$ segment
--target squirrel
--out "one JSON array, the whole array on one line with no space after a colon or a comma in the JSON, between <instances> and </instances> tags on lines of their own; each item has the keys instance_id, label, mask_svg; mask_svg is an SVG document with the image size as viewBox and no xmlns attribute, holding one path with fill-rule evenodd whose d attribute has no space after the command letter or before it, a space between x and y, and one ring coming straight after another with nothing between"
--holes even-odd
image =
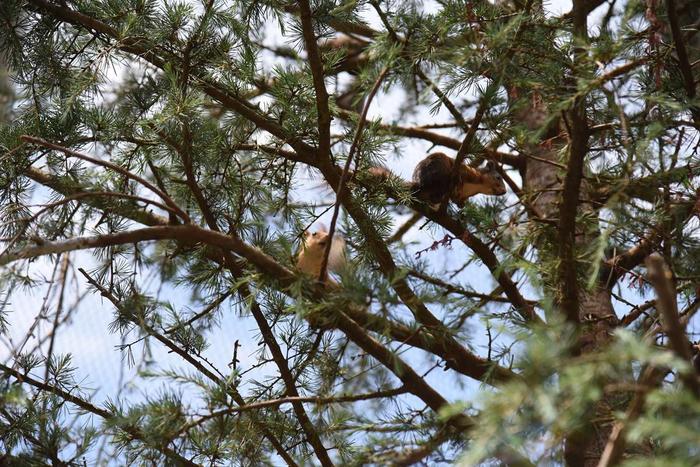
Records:
<instances>
[{"instance_id":1,"label":"squirrel","mask_svg":"<svg viewBox=\"0 0 700 467\"><path fill-rule=\"evenodd\" d=\"M413 172L412 189L418 197L432 204L440 204L447 195L447 191L452 183L454 159L441 152L437 152L429 155L418 164ZM484 168L478 169L470 167L464 163L460 164L457 184L449 195L450 200L461 208L469 197L479 193L498 196L506 194L506 188L503 180L496 168L495 163L489 161Z\"/></svg>"},{"instance_id":2,"label":"squirrel","mask_svg":"<svg viewBox=\"0 0 700 467\"><path fill-rule=\"evenodd\" d=\"M302 239L302 244L298 254L296 266L298 270L317 279L319 278L321 268L323 259L329 240L331 241L331 247L328 260L327 270L325 274L324 280L328 278L328 271L336 272L340 271L346 262L345 247L345 241L341 237L335 236L331 240L327 231L322 229L315 232L306 231Z\"/></svg>"},{"instance_id":3,"label":"squirrel","mask_svg":"<svg viewBox=\"0 0 700 467\"><path fill-rule=\"evenodd\" d=\"M448 195L448 191L452 185L453 169L455 160L443 153L437 152L429 155L425 158L415 167L412 178L411 191L417 198L429 203L434 207L442 202ZM506 194L506 188L503 180L494 162L489 161L484 168L474 168L462 163L460 164L457 183L448 198L461 208L465 203L467 199L479 193L498 196ZM386 168L374 167L369 170L372 175L387 178L390 173Z\"/></svg>"}]
</instances>

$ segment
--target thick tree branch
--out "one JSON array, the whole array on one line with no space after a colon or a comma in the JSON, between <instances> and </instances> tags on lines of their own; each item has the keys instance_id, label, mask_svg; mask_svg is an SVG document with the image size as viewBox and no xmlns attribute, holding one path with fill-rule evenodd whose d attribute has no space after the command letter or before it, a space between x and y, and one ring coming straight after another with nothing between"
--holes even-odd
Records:
<instances>
[{"instance_id":1,"label":"thick tree branch","mask_svg":"<svg viewBox=\"0 0 700 467\"><path fill-rule=\"evenodd\" d=\"M298 0L303 36L314 84L319 136L319 156L323 158L330 157L330 131L331 117L329 107L329 97L325 86L323 61L319 50L312 20L312 14L308 0Z\"/></svg>"},{"instance_id":2,"label":"thick tree branch","mask_svg":"<svg viewBox=\"0 0 700 467\"><path fill-rule=\"evenodd\" d=\"M189 226L159 226L123 232L89 237L77 237L63 241L42 243L33 247L28 247L18 251L10 252L0 255L0 267L21 259L31 259L48 255L88 249L135 243L151 240L162 240L166 239L196 242L197 232L189 230Z\"/></svg>"},{"instance_id":3,"label":"thick tree branch","mask_svg":"<svg viewBox=\"0 0 700 467\"><path fill-rule=\"evenodd\" d=\"M692 101L696 96L696 81L693 74L691 65L689 60L685 42L680 26L679 21L678 14L676 9L675 0L666 0L668 18L673 40L678 58L680 71L688 98ZM700 125L700 107L692 103L690 109L695 123Z\"/></svg>"},{"instance_id":4,"label":"thick tree branch","mask_svg":"<svg viewBox=\"0 0 700 467\"><path fill-rule=\"evenodd\" d=\"M673 274L662 256L655 252L646 259L646 265L649 272L649 278L658 294L657 307L661 315L664 330L669 340L668 347L681 359L690 363L692 356L690 343L686 335L685 330L679 319L676 297L676 290L672 282ZM680 378L696 397L700 399L700 384L696 372L684 373L680 373Z\"/></svg>"},{"instance_id":5,"label":"thick tree branch","mask_svg":"<svg viewBox=\"0 0 700 467\"><path fill-rule=\"evenodd\" d=\"M588 151L588 133L585 96L576 96L572 107L567 113L570 122L569 129L569 141L568 162L559 209L558 241L559 259L558 273L560 280L558 293L560 306L568 321L576 323L580 320L579 313L578 284L576 260L576 220L578 209L579 194L583 173L585 157ZM587 12L585 3L581 0L574 0L574 42L587 42ZM584 73L584 52L581 45L577 45L574 54L574 68L575 78Z\"/></svg>"}]
</instances>

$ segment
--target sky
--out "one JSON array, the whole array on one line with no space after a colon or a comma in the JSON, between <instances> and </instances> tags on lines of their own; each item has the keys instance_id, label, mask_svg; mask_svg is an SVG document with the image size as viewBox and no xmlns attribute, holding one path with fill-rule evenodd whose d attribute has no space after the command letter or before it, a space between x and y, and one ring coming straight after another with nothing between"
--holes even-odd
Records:
<instances>
[{"instance_id":1,"label":"sky","mask_svg":"<svg viewBox=\"0 0 700 467\"><path fill-rule=\"evenodd\" d=\"M109 324L114 318L114 310L110 302L96 294L87 294L71 314L70 322L60 326L55 343L55 353L72 355L78 381L83 386L95 390L89 399L98 404L121 387L120 397L126 400L137 401L155 393L154 388L163 387L163 383L130 384L138 369L130 366L117 346L126 343L118 335L107 331ZM44 337L53 324L41 318L45 301L55 307L57 290L52 290L47 301L47 287L43 285L13 295L9 308L10 333L0 339L0 360L6 363L12 358L7 347L15 347L31 327L35 325L34 336L24 347L24 352L35 348L36 342ZM240 368L248 368L255 363L255 354L258 349L257 328L251 318L238 316L228 301L220 317L221 327L208 334L209 347L204 354L210 362L226 373L232 355L234 342L239 341L242 346L238 354ZM450 400L472 399L481 387L480 383L464 378L445 377L446 373L438 369L427 377L429 383ZM402 142L402 159L388 157L386 166L404 179L410 179L413 167L432 150L428 143L418 140ZM379 93L372 104L367 117L389 123L398 118L397 105L403 97L398 91L387 94ZM190 290L186 287L166 287L158 289L156 279L149 288L161 300L170 301L177 310L201 310L206 304L190 304ZM466 253L462 244L451 248L443 248L429 255L431 270L438 274L442 271L455 269L465 261ZM299 200L318 200L319 204L333 201L331 191L320 187L321 181L310 177L305 170L299 174L299 187L292 195ZM443 237L443 232L429 229L419 229L420 223L405 235L406 254L411 255ZM488 293L496 287L493 278L483 266L471 265L458 278L479 292ZM156 343L151 346L152 353L149 370L164 369L181 365L179 360ZM71 254L71 263L89 270L97 263L88 251ZM30 267L36 277L51 277L53 266L44 259L32 263ZM487 342L482 326L474 321L475 338L472 344L477 353L484 354L484 347ZM67 297L79 296L85 289L85 278L70 276ZM450 120L450 114L442 109L433 118L425 110L416 116L416 123L432 119L437 122ZM418 368L425 370L429 365L417 351L410 351L405 357ZM566 0L549 3L550 14L557 14L570 10L571 3ZM262 378L269 372L263 367L250 374ZM395 226L401 225L411 214L407 213L396 218ZM330 224L330 212L314 228ZM629 296L630 301L641 304L645 297ZM478 203L485 201L482 194L472 200ZM534 293L526 290L527 298L535 298ZM511 176L518 181L519 175L512 171ZM439 148L450 155L455 152ZM65 303L67 309L71 304L70 300ZM44 353L48 344L44 343ZM512 192L509 197L514 201Z\"/></svg>"}]
</instances>

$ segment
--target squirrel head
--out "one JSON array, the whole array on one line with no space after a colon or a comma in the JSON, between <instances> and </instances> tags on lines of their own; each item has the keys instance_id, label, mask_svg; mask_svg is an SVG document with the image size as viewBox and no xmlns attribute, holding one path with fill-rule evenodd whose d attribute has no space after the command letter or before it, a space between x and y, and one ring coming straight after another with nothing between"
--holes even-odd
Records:
<instances>
[{"instance_id":1,"label":"squirrel head","mask_svg":"<svg viewBox=\"0 0 700 467\"><path fill-rule=\"evenodd\" d=\"M326 246L330 240L329 234L324 230L320 230L313 232L307 230L304 234L303 241L303 248L306 250L325 250Z\"/></svg>"},{"instance_id":2,"label":"squirrel head","mask_svg":"<svg viewBox=\"0 0 700 467\"><path fill-rule=\"evenodd\" d=\"M345 242L343 238L339 236L331 237L327 231L323 230L319 230L315 232L306 231L302 238L302 244L297 259L297 268L307 274L314 276L319 276L323 258L327 247L330 241L331 247L328 259L328 270L335 272L339 272L344 266L346 262L345 249Z\"/></svg>"},{"instance_id":3,"label":"squirrel head","mask_svg":"<svg viewBox=\"0 0 700 467\"><path fill-rule=\"evenodd\" d=\"M506 194L506 187L503 179L499 171L498 171L496 163L489 160L484 168L479 169L483 177L484 185L489 191L483 194L497 195L499 196Z\"/></svg>"},{"instance_id":4,"label":"squirrel head","mask_svg":"<svg viewBox=\"0 0 700 467\"><path fill-rule=\"evenodd\" d=\"M463 164L460 169L460 179L458 184L452 194L451 199L461 208L469 197L479 193L498 196L506 194L506 187L503 179L498 171L495 163L489 161L484 168L474 169Z\"/></svg>"}]
</instances>

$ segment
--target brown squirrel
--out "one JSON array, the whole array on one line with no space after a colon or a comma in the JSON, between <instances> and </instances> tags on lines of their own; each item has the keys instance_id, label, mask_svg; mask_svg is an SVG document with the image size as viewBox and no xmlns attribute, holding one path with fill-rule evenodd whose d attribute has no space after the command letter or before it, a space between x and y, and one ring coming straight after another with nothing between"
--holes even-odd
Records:
<instances>
[{"instance_id":1,"label":"brown squirrel","mask_svg":"<svg viewBox=\"0 0 700 467\"><path fill-rule=\"evenodd\" d=\"M332 240L329 237L329 233L322 229L315 232L306 231L302 239L302 244L298 254L296 266L298 270L317 279L319 278L322 262L329 240L331 241L331 246L325 280L328 276L328 271L337 272L343 267L346 261L345 250L345 240L335 235Z\"/></svg>"},{"instance_id":2,"label":"brown squirrel","mask_svg":"<svg viewBox=\"0 0 700 467\"><path fill-rule=\"evenodd\" d=\"M412 188L419 198L433 204L440 204L447 195L447 191L452 183L454 159L441 152L437 152L429 155L418 164L414 170ZM462 163L459 168L457 184L448 196L457 206L462 207L468 198L479 193L491 195L504 195L506 191L505 184L494 163L489 161L484 168L476 169Z\"/></svg>"},{"instance_id":3,"label":"brown squirrel","mask_svg":"<svg viewBox=\"0 0 700 467\"><path fill-rule=\"evenodd\" d=\"M448 191L452 184L454 159L441 152L437 152L429 155L415 167L412 178L411 190L416 197L433 205L439 205L448 195ZM498 196L506 194L506 188L503 180L494 163L489 161L484 168L473 168L463 163L460 164L457 183L448 198L461 208L469 197L479 193ZM371 168L370 173L376 176L388 177L390 172L384 168Z\"/></svg>"}]
</instances>

